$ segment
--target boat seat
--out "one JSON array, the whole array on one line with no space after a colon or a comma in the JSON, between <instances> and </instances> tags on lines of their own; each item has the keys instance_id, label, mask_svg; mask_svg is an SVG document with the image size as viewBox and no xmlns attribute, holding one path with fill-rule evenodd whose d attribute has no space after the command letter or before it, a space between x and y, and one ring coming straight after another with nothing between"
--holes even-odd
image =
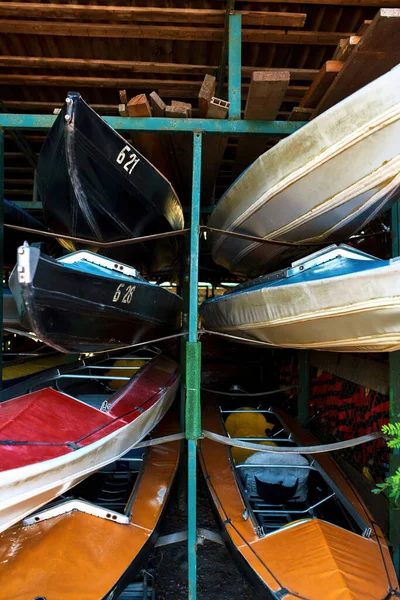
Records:
<instances>
[{"instance_id":1,"label":"boat seat","mask_svg":"<svg viewBox=\"0 0 400 600\"><path fill-rule=\"evenodd\" d=\"M293 502L305 502L307 498L307 482L309 474L309 462L304 456L297 454L286 454L275 452L257 452L246 459L244 468L240 470L242 482L249 495L257 495L270 504L282 504L288 501Z\"/></svg>"}]
</instances>

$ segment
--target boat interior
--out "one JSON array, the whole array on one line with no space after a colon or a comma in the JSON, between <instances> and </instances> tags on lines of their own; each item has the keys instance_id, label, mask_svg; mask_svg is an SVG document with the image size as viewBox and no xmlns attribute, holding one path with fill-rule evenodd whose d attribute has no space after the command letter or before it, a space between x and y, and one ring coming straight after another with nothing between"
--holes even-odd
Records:
<instances>
[{"instance_id":1,"label":"boat interior","mask_svg":"<svg viewBox=\"0 0 400 600\"><path fill-rule=\"evenodd\" d=\"M140 448L131 450L119 460L94 473L66 493L43 507L37 515L44 513L50 509L72 500L83 500L112 513L117 513L130 517L133 502L135 495L134 490L144 464L145 450ZM33 516L33 520L41 520L39 516Z\"/></svg>"},{"instance_id":2,"label":"boat interior","mask_svg":"<svg viewBox=\"0 0 400 600\"><path fill-rule=\"evenodd\" d=\"M252 519L258 535L262 537L294 523L310 519L320 519L360 535L368 537L372 534L368 524L351 506L344 495L321 468L314 457L297 454L280 454L273 452L257 452L245 451L248 457L243 461L243 452L236 453L233 447L231 453L231 462L246 508L243 517ZM235 439L248 442L279 446L298 446L291 433L285 429L273 409L264 410L260 408L231 410L219 407L221 417L225 423L228 416L234 413L243 413L246 417L250 414L262 414L267 420L268 426L263 437L236 437ZM234 438L225 430L229 437Z\"/></svg>"},{"instance_id":3,"label":"boat interior","mask_svg":"<svg viewBox=\"0 0 400 600\"><path fill-rule=\"evenodd\" d=\"M108 400L136 374L140 368L157 355L160 351L150 348L146 348L135 352L124 354L120 352L113 354L108 353L103 356L85 358L75 363L63 365L59 368L50 369L38 375L5 390L0 395L1 402L21 395L26 394L48 387L52 388L81 401L97 409L104 409Z\"/></svg>"}]
</instances>

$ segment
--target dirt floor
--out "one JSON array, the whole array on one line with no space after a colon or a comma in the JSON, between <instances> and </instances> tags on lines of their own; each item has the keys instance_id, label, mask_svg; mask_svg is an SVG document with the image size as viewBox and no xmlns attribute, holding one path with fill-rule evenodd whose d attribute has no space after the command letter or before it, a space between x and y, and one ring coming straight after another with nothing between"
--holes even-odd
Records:
<instances>
[{"instance_id":1,"label":"dirt floor","mask_svg":"<svg viewBox=\"0 0 400 600\"><path fill-rule=\"evenodd\" d=\"M212 542L206 541L198 547L198 600L254 600L258 598L239 571L226 548ZM157 594L157 600L187 600L188 589L187 584L188 571L187 554L187 542L176 544L156 549L149 565L155 569L155 586ZM185 502L179 503L179 489L175 489L175 493L171 499L163 525L161 535L185 530L187 526L186 521L187 516ZM207 490L202 475L198 472L198 527L203 527L218 532L219 528L211 508Z\"/></svg>"}]
</instances>

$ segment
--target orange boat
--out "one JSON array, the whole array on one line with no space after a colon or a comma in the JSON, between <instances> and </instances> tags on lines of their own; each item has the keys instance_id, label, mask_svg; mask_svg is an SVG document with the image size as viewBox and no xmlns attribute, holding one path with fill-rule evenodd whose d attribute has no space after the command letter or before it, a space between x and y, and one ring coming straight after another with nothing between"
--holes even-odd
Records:
<instances>
[{"instance_id":1,"label":"orange boat","mask_svg":"<svg viewBox=\"0 0 400 600\"><path fill-rule=\"evenodd\" d=\"M178 466L181 442L170 442L151 447L145 451L134 450L117 462L93 475L73 489L74 496L49 505L0 535L0 600L107 600L116 599L122 591L145 564L156 539L158 526L165 508ZM166 436L179 432L178 418L170 411L154 431L154 437Z\"/></svg>"},{"instance_id":2,"label":"orange boat","mask_svg":"<svg viewBox=\"0 0 400 600\"><path fill-rule=\"evenodd\" d=\"M265 452L255 452L242 463L235 463L229 447L208 439L202 439L199 446L200 463L222 526L224 538L243 572L262 598L292 600L386 600L400 596L396 575L385 539L362 500L330 455L324 454L309 456L276 452L271 447ZM264 414L268 420L269 434L277 446L307 446L319 443L311 434L301 428L296 420L279 411L252 411ZM224 419L229 411L222 411L214 406L207 406L203 412L203 429L227 436ZM234 411L248 420L248 409Z\"/></svg>"}]
</instances>

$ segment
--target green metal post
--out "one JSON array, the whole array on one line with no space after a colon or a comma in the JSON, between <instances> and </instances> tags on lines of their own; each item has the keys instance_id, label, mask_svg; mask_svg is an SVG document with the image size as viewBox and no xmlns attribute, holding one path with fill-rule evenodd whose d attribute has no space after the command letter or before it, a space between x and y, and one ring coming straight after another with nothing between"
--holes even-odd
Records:
<instances>
[{"instance_id":1,"label":"green metal post","mask_svg":"<svg viewBox=\"0 0 400 600\"><path fill-rule=\"evenodd\" d=\"M3 280L3 256L4 234L4 229L3 225L4 219L4 209L3 205L4 193L4 131L0 129L0 201L1 205L0 210L0 270ZM0 389L2 389L2 379L3 357L3 321L1 318L0 337ZM3 316L3 294L0 294L0 315Z\"/></svg>"},{"instance_id":2,"label":"green metal post","mask_svg":"<svg viewBox=\"0 0 400 600\"><path fill-rule=\"evenodd\" d=\"M309 360L309 350L298 350L299 377L298 410L298 419L303 426L307 425L309 418L310 383Z\"/></svg>"},{"instance_id":3,"label":"green metal post","mask_svg":"<svg viewBox=\"0 0 400 600\"><path fill-rule=\"evenodd\" d=\"M400 351L390 353L389 364L389 385L390 421L395 422L399 421L400 411ZM393 559L395 568L398 576L400 576L400 510L393 500L389 498L389 538L393 546ZM400 208L397 202L391 211L392 252L392 257L400 256L400 240L399 236L400 220ZM389 465L390 476L394 474L400 466L400 449L393 449L390 454Z\"/></svg>"},{"instance_id":4,"label":"green metal post","mask_svg":"<svg viewBox=\"0 0 400 600\"><path fill-rule=\"evenodd\" d=\"M229 114L229 119L239 120L241 117L241 37L241 28L242 18L241 14L232 13L229 17L229 53L228 51L229 61L228 98L230 103Z\"/></svg>"},{"instance_id":5,"label":"green metal post","mask_svg":"<svg viewBox=\"0 0 400 600\"><path fill-rule=\"evenodd\" d=\"M190 255L189 304L188 327L188 341L186 347L186 436L188 440L188 594L189 600L196 600L197 588L196 584L197 574L197 534L196 491L197 486L196 467L197 440L201 433L200 378L201 356L201 345L197 340L198 300L198 278L200 207L201 166L202 152L202 134L195 131L193 139L192 203L191 210Z\"/></svg>"}]
</instances>

